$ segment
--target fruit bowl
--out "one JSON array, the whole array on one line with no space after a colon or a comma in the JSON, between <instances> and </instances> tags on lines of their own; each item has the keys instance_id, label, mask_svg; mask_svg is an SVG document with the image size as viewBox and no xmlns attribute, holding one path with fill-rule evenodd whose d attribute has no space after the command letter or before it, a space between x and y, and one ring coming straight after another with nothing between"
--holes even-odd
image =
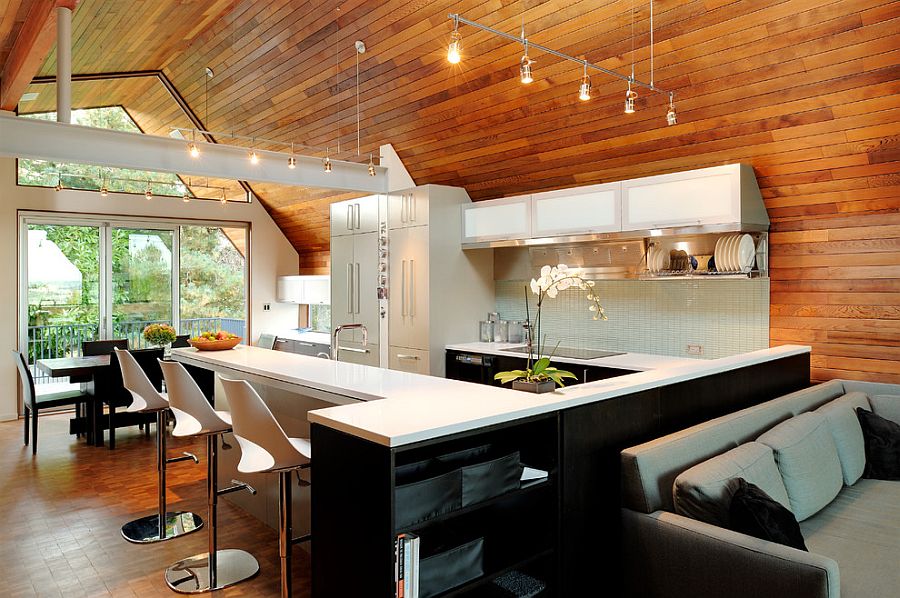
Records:
<instances>
[{"instance_id":1,"label":"fruit bowl","mask_svg":"<svg viewBox=\"0 0 900 598\"><path fill-rule=\"evenodd\" d=\"M201 351L214 351L232 349L243 340L239 337L219 340L210 340L199 338L193 338L188 340L189 344L193 347Z\"/></svg>"}]
</instances>

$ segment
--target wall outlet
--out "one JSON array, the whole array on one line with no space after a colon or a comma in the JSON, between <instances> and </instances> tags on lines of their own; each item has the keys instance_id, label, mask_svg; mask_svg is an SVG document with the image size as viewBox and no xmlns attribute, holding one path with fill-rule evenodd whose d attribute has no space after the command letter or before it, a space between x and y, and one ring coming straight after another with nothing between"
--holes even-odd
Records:
<instances>
[{"instance_id":1,"label":"wall outlet","mask_svg":"<svg viewBox=\"0 0 900 598\"><path fill-rule=\"evenodd\" d=\"M701 355L703 352L702 345L696 344L687 344L687 353L690 355Z\"/></svg>"},{"instance_id":2,"label":"wall outlet","mask_svg":"<svg viewBox=\"0 0 900 598\"><path fill-rule=\"evenodd\" d=\"M263 311L270 311L271 307L270 303L264 303L263 306Z\"/></svg>"}]
</instances>

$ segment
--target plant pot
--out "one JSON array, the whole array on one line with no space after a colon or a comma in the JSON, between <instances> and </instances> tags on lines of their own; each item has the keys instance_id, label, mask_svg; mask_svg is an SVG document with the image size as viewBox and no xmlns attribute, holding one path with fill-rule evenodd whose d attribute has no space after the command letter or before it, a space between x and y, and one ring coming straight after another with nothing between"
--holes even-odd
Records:
<instances>
[{"instance_id":1,"label":"plant pot","mask_svg":"<svg viewBox=\"0 0 900 598\"><path fill-rule=\"evenodd\" d=\"M514 380L511 387L516 390L540 394L554 391L556 386L555 382L551 380L547 380L539 382L534 382L522 380Z\"/></svg>"}]
</instances>

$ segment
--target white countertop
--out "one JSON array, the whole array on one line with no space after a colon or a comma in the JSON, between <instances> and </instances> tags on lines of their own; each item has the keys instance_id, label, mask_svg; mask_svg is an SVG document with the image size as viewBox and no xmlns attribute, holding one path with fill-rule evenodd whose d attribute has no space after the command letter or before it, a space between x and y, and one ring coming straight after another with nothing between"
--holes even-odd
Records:
<instances>
[{"instance_id":1,"label":"white countertop","mask_svg":"<svg viewBox=\"0 0 900 598\"><path fill-rule=\"evenodd\" d=\"M704 361L696 359L637 353L622 353L624 354L593 359L582 359L562 357L553 357L554 362L614 368L636 371L644 371L688 365ZM466 352L518 357L525 358L525 354L506 351L504 349L523 346L524 343L474 342L468 343L446 345L446 349Z\"/></svg>"},{"instance_id":2,"label":"white countertop","mask_svg":"<svg viewBox=\"0 0 900 598\"><path fill-rule=\"evenodd\" d=\"M687 360L687 364L644 371L536 395L509 389L327 360L240 345L233 350L217 352L199 352L191 348L172 350L173 359L212 369L218 367L294 385L300 393L307 388L356 399L362 402L310 411L308 420L381 444L393 447L568 408L661 386L710 375L811 351L807 346L787 345L714 360Z\"/></svg>"}]
</instances>

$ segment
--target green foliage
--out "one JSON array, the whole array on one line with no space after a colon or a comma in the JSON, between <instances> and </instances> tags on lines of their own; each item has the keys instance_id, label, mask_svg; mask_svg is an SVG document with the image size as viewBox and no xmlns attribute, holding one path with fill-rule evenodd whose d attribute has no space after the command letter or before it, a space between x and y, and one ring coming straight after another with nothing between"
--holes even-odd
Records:
<instances>
[{"instance_id":1,"label":"green foliage","mask_svg":"<svg viewBox=\"0 0 900 598\"><path fill-rule=\"evenodd\" d=\"M563 380L567 378L575 379L577 377L572 373L549 366L550 360L547 356L536 361L533 367L522 370L515 370L499 372L494 376L494 380L499 380L504 384L520 379L531 382L540 382L548 380L554 381L556 385L561 387L565 385Z\"/></svg>"}]
</instances>

